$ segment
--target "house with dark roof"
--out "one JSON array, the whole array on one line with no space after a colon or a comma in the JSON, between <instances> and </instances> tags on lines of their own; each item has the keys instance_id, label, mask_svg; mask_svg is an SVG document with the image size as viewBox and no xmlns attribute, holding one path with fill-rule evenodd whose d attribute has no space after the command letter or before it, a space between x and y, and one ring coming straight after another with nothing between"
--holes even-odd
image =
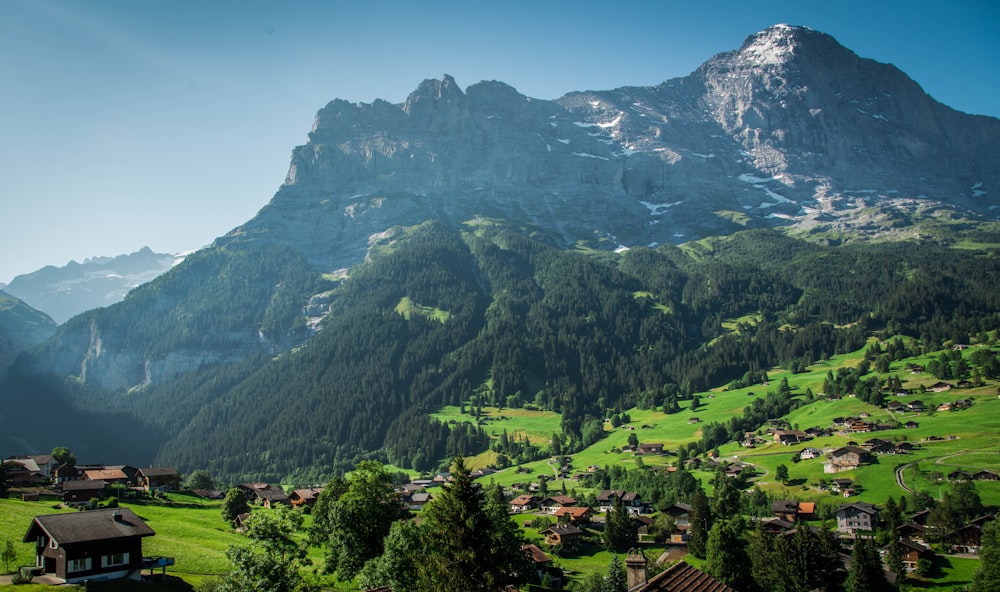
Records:
<instances>
[{"instance_id":1,"label":"house with dark roof","mask_svg":"<svg viewBox=\"0 0 1000 592\"><path fill-rule=\"evenodd\" d=\"M952 544L952 552L957 553L961 553L978 554L981 548L983 526L996 518L994 514L989 514L970 521L962 527L948 534L948 539Z\"/></svg>"},{"instance_id":2,"label":"house with dark roof","mask_svg":"<svg viewBox=\"0 0 1000 592\"><path fill-rule=\"evenodd\" d=\"M902 561L904 568L907 572L913 572L917 570L919 561L923 558L930 559L934 558L934 552L924 545L914 541L903 538L898 541L900 547L902 552Z\"/></svg>"},{"instance_id":3,"label":"house with dark roof","mask_svg":"<svg viewBox=\"0 0 1000 592\"><path fill-rule=\"evenodd\" d=\"M138 575L142 567L142 539L154 535L154 531L127 508L112 508L82 512L36 516L23 538L24 543L34 542L36 549L36 565L43 573L51 575L67 583L77 583L89 580L116 579Z\"/></svg>"},{"instance_id":4,"label":"house with dark roof","mask_svg":"<svg viewBox=\"0 0 1000 592\"><path fill-rule=\"evenodd\" d=\"M273 507L278 504L289 504L289 499L282 488L261 482L244 483L237 486L243 491L246 496L248 501L252 503L258 503L263 506L269 508Z\"/></svg>"},{"instance_id":5,"label":"house with dark roof","mask_svg":"<svg viewBox=\"0 0 1000 592\"><path fill-rule=\"evenodd\" d=\"M568 524L557 524L540 532L544 537L545 543L549 545L561 545L564 547L571 548L578 544L583 534L583 530L575 526Z\"/></svg>"},{"instance_id":6,"label":"house with dark roof","mask_svg":"<svg viewBox=\"0 0 1000 592\"><path fill-rule=\"evenodd\" d=\"M93 499L104 499L108 484L104 481L97 481L85 480L83 481L67 481L60 484L59 486L62 492L62 499L64 503L71 504L86 503Z\"/></svg>"},{"instance_id":7,"label":"house with dark roof","mask_svg":"<svg viewBox=\"0 0 1000 592\"><path fill-rule=\"evenodd\" d=\"M630 571L627 557L626 562L629 590L637 592L735 592L735 590L727 585L720 582L708 574L683 561L677 563L664 570L648 581L645 580L645 570L643 569L641 575L641 580L633 585L633 581L639 578L639 574L633 574L638 570L634 568Z\"/></svg>"},{"instance_id":8,"label":"house with dark roof","mask_svg":"<svg viewBox=\"0 0 1000 592\"><path fill-rule=\"evenodd\" d=\"M319 495L323 491L324 487L312 487L293 490L293 491L289 496L289 502L293 507L300 508L307 506L313 506L316 502Z\"/></svg>"},{"instance_id":9,"label":"house with dark roof","mask_svg":"<svg viewBox=\"0 0 1000 592\"><path fill-rule=\"evenodd\" d=\"M153 491L168 492L180 489L181 483L181 476L175 467L150 467L137 469L136 478L137 484L146 491Z\"/></svg>"},{"instance_id":10,"label":"house with dark roof","mask_svg":"<svg viewBox=\"0 0 1000 592\"><path fill-rule=\"evenodd\" d=\"M856 469L862 464L871 462L871 454L862 448L853 445L849 445L834 450L828 456L827 460L824 464L824 473L837 473L843 471Z\"/></svg>"}]
</instances>

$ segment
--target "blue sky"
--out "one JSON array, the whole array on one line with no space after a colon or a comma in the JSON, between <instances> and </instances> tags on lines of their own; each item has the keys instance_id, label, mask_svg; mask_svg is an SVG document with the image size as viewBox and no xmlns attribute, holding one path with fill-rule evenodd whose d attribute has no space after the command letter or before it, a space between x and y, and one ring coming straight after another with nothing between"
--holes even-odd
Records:
<instances>
[{"instance_id":1,"label":"blue sky","mask_svg":"<svg viewBox=\"0 0 1000 592\"><path fill-rule=\"evenodd\" d=\"M131 252L147 245L160 253L197 249L252 217L269 200L284 180L292 147L304 143L316 111L333 98L367 102L380 98L399 103L424 79L452 75L463 88L482 80L502 80L532 98L553 99L573 90L603 90L628 85L653 85L688 73L716 53L737 48L748 35L776 23L800 24L824 31L861 56L897 65L939 101L963 111L1000 117L1000 1L942 2L816 1L588 1L314 1L250 2L168 0L0 0L0 283L47 265Z\"/></svg>"}]
</instances>

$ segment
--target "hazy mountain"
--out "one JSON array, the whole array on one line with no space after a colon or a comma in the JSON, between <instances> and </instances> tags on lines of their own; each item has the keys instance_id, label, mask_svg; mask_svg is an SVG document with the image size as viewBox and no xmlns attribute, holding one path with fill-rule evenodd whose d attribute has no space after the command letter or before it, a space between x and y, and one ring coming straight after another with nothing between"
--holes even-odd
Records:
<instances>
[{"instance_id":1,"label":"hazy mountain","mask_svg":"<svg viewBox=\"0 0 1000 592\"><path fill-rule=\"evenodd\" d=\"M48 315L32 308L20 300L0 289L0 377L5 374L7 369L21 352L41 343L55 332L56 324Z\"/></svg>"},{"instance_id":2,"label":"hazy mountain","mask_svg":"<svg viewBox=\"0 0 1000 592\"><path fill-rule=\"evenodd\" d=\"M993 310L995 257L973 262L925 239L938 228L941 240L994 220L1000 171L1000 120L959 113L934 101L896 68L858 57L827 35L804 28L776 26L749 37L739 50L715 56L689 76L650 87L571 93L554 102L530 99L502 82L481 82L462 90L451 77L422 82L403 104L331 102L318 112L308 143L294 149L286 182L257 216L111 306L75 316L18 368L74 377L86 397L152 422L164 433L160 460L190 467L206 454L222 474L340 465L380 449L404 465L461 449L476 434L456 434L427 420L426 410L477 393L500 402L532 400L563 413L565 431L579 441L601 408L664 395L667 385L682 392L777 362L800 363L858 344L868 322L932 340L970 332L955 315L978 319ZM734 235L733 241L676 249L672 244L766 226L813 239L811 244L762 230ZM762 323L726 340L723 320L761 314ZM906 246L830 246L860 238L916 239ZM804 328L797 334L781 332L784 322ZM974 242L995 243L995 234L982 234Z\"/></svg>"},{"instance_id":3,"label":"hazy mountain","mask_svg":"<svg viewBox=\"0 0 1000 592\"><path fill-rule=\"evenodd\" d=\"M56 322L61 323L86 310L108 306L120 302L131 289L153 279L169 269L183 258L175 255L154 253L151 249L145 247L135 253L113 257L96 257L87 259L82 263L72 261L63 267L47 266L37 271L15 277L5 289L32 306L49 314Z\"/></svg>"}]
</instances>

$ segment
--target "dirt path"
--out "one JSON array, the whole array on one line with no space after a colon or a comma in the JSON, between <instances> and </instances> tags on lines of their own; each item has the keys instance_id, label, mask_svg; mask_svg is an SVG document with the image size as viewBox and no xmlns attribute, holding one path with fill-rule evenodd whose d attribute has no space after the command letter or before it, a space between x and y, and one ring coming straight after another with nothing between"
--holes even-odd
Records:
<instances>
[{"instance_id":1,"label":"dirt path","mask_svg":"<svg viewBox=\"0 0 1000 592\"><path fill-rule=\"evenodd\" d=\"M913 489L906 485L904 479L904 471L908 468L915 465L917 463L908 463L903 465L899 466L895 469L895 478L898 486L906 492L909 493L913 493Z\"/></svg>"}]
</instances>

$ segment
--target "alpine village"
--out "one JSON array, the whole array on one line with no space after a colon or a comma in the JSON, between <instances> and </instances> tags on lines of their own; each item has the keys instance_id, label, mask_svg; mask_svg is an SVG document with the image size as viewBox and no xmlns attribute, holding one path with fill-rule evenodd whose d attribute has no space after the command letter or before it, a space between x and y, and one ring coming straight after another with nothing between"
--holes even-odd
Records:
<instances>
[{"instance_id":1,"label":"alpine village","mask_svg":"<svg viewBox=\"0 0 1000 592\"><path fill-rule=\"evenodd\" d=\"M105 308L85 310L59 325L17 297L0 291L0 457L0 587L24 590L136 590L202 592L543 592L1000 591L1000 220L1000 120L957 112L933 100L898 69L857 56L820 31L780 24L749 37L739 49L715 56L689 76L653 86L570 93L555 101L531 100L501 82L483 82L461 90L450 76L423 82L404 104L331 102L320 111L306 145L295 148L287 181L256 217Z\"/></svg>"}]
</instances>

